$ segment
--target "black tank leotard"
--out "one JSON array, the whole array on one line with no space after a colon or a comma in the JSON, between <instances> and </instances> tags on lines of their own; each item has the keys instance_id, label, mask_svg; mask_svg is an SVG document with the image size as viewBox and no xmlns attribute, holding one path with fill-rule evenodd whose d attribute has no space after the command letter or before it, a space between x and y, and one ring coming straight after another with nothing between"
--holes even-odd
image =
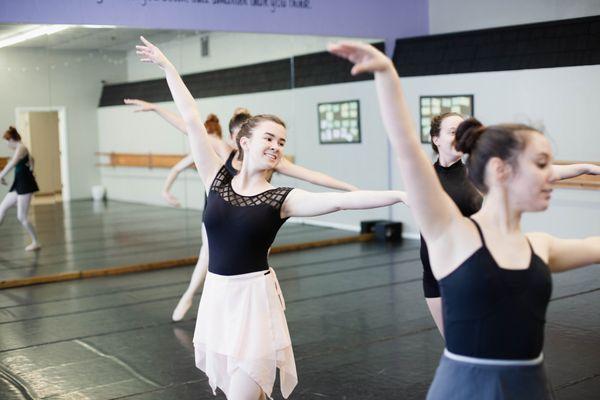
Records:
<instances>
[{"instance_id":1,"label":"black tank leotard","mask_svg":"<svg viewBox=\"0 0 600 400\"><path fill-rule=\"evenodd\" d=\"M477 250L453 272L439 281L442 298L446 347L450 352L461 355L480 358L523 360L539 357L543 347L545 316L552 289L552 283L549 269L545 262L537 256L531 247L531 260L527 269L519 270L508 270L498 265L487 247L480 226L473 220L480 235L482 246Z\"/></svg>"},{"instance_id":2,"label":"black tank leotard","mask_svg":"<svg viewBox=\"0 0 600 400\"><path fill-rule=\"evenodd\" d=\"M461 159L447 168L440 165L439 160L434 164L434 168L445 191L451 198L459 208L463 216L470 216L478 211L481 207L483 199L481 195L468 178L466 168ZM423 267L423 287L425 298L436 298L440 297L440 291L438 283L432 273L426 243L421 235L421 241L420 256Z\"/></svg>"},{"instance_id":3,"label":"black tank leotard","mask_svg":"<svg viewBox=\"0 0 600 400\"><path fill-rule=\"evenodd\" d=\"M36 181L34 176L30 168L30 158L29 153L27 156L22 158L15 166L14 179L13 183L10 188L9 192L16 191L20 195L27 194L39 191L39 188Z\"/></svg>"},{"instance_id":4,"label":"black tank leotard","mask_svg":"<svg viewBox=\"0 0 600 400\"><path fill-rule=\"evenodd\" d=\"M210 258L209 265L209 272L221 275L236 275L260 271L268 269L267 255L269 248L273 242L278 231L286 220L281 218L280 213L281 207L286 197L294 189L285 187L272 189L253 196L245 196L235 193L231 185L231 181L234 175L230 173L228 168L224 165L217 174L212 184L209 192L204 221L207 232Z\"/></svg>"}]
</instances>

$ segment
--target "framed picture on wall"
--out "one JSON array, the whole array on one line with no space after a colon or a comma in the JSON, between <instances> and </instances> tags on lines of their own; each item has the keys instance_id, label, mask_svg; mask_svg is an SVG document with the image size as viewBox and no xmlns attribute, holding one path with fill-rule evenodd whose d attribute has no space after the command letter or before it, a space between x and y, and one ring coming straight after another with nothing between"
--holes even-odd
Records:
<instances>
[{"instance_id":1,"label":"framed picture on wall","mask_svg":"<svg viewBox=\"0 0 600 400\"><path fill-rule=\"evenodd\" d=\"M320 103L317 105L318 115L318 124L319 140L320 144L361 143L360 118L360 107L359 100L348 100L346 101Z\"/></svg>"},{"instance_id":2,"label":"framed picture on wall","mask_svg":"<svg viewBox=\"0 0 600 400\"><path fill-rule=\"evenodd\" d=\"M439 96L420 96L420 129L421 143L431 143L431 138L429 134L432 118L437 115L448 112L454 112L462 115L466 117L470 117L474 115L474 95L441 95Z\"/></svg>"}]
</instances>

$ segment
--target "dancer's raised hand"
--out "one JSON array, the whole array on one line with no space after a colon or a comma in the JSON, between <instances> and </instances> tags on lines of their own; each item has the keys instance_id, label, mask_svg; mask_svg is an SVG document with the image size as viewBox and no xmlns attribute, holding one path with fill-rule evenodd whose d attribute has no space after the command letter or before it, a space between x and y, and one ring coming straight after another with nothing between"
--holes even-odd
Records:
<instances>
[{"instance_id":1,"label":"dancer's raised hand","mask_svg":"<svg viewBox=\"0 0 600 400\"><path fill-rule=\"evenodd\" d=\"M352 75L367 73L383 72L394 67L391 60L384 54L372 45L366 43L349 41L329 44L328 49L331 53L346 59L355 64L351 71Z\"/></svg>"},{"instance_id":2,"label":"dancer's raised hand","mask_svg":"<svg viewBox=\"0 0 600 400\"><path fill-rule=\"evenodd\" d=\"M136 54L140 57L140 61L149 63L153 63L164 69L171 64L167 57L162 53L160 49L142 36L140 36L140 40L142 41L143 45L136 45Z\"/></svg>"}]
</instances>

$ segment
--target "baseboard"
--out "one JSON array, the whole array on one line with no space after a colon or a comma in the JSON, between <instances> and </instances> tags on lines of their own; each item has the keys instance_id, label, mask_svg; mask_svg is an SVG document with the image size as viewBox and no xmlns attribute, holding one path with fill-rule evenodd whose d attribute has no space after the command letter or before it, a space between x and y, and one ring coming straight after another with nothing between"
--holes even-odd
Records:
<instances>
[{"instance_id":1,"label":"baseboard","mask_svg":"<svg viewBox=\"0 0 600 400\"><path fill-rule=\"evenodd\" d=\"M298 223L315 226L325 227L343 230L355 232L360 232L360 226L356 226L351 224L347 224L316 220L312 219L304 218L297 218L293 217L295 218L290 218L290 222L294 223Z\"/></svg>"},{"instance_id":2,"label":"baseboard","mask_svg":"<svg viewBox=\"0 0 600 400\"><path fill-rule=\"evenodd\" d=\"M295 223L300 223L314 226L318 226L331 228L356 232L360 232L360 226L355 226L351 224L347 224L318 220L307 218L290 218L290 222ZM406 239L419 240L421 235L417 232L403 232L402 237Z\"/></svg>"}]
</instances>

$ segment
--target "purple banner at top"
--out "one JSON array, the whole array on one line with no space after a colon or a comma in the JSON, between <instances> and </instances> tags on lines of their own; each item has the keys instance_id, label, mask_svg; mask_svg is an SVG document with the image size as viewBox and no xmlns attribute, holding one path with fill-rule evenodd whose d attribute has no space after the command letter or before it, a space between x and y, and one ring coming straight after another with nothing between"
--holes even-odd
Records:
<instances>
[{"instance_id":1,"label":"purple banner at top","mask_svg":"<svg viewBox=\"0 0 600 400\"><path fill-rule=\"evenodd\" d=\"M0 0L0 22L7 23L115 25L140 28L249 32L383 38L394 38L424 35L428 33L428 0L422 0L137 0Z\"/></svg>"}]
</instances>

